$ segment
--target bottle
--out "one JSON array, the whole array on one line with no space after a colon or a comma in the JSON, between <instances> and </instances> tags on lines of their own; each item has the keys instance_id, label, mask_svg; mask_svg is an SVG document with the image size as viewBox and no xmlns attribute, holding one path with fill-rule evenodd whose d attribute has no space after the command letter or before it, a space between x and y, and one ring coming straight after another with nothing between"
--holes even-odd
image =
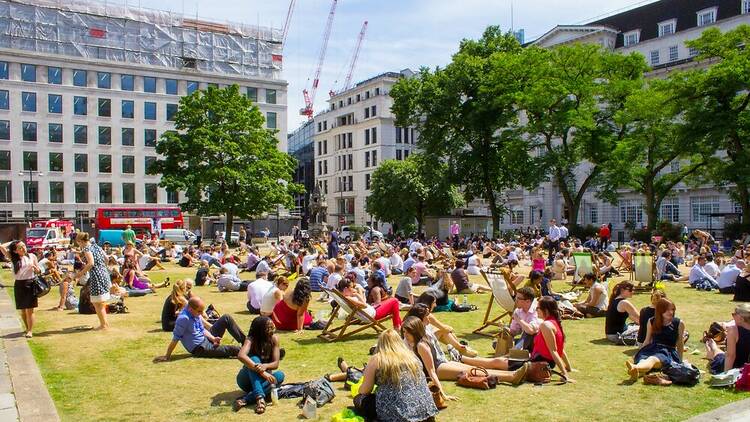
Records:
<instances>
[{"instance_id":1,"label":"bottle","mask_svg":"<svg viewBox=\"0 0 750 422\"><path fill-rule=\"evenodd\" d=\"M274 406L278 405L278 389L274 387L271 391L271 397L272 403Z\"/></svg>"},{"instance_id":2,"label":"bottle","mask_svg":"<svg viewBox=\"0 0 750 422\"><path fill-rule=\"evenodd\" d=\"M468 300L468 295L464 294L463 297L463 306L468 306L469 301Z\"/></svg>"}]
</instances>

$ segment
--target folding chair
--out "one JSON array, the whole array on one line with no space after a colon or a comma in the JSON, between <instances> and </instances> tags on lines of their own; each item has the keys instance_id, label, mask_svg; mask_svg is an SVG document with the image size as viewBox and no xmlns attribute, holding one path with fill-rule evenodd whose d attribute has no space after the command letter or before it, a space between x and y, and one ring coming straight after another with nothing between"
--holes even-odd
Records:
<instances>
[{"instance_id":1,"label":"folding chair","mask_svg":"<svg viewBox=\"0 0 750 422\"><path fill-rule=\"evenodd\" d=\"M515 287L508 279L507 273L497 272L487 272L481 269L480 273L492 290L491 297L481 326L472 332L484 336L494 337L494 335L481 332L489 327L494 326L502 329L507 324L503 322L504 318L508 317L509 324L515 307ZM497 304L503 312L497 317L490 319L493 303Z\"/></svg>"},{"instance_id":2,"label":"folding chair","mask_svg":"<svg viewBox=\"0 0 750 422\"><path fill-rule=\"evenodd\" d=\"M653 287L656 280L655 275L656 269L653 256L649 253L636 253L633 257L634 270L631 274L631 279L639 283L635 287L635 291L640 292L650 291Z\"/></svg>"},{"instance_id":3,"label":"folding chair","mask_svg":"<svg viewBox=\"0 0 750 422\"><path fill-rule=\"evenodd\" d=\"M334 306L330 318L322 332L318 337L330 342L341 340L368 329L373 329L378 334L387 329L381 323L391 318L389 315L377 321L359 308L339 291L328 289L324 287L323 291L327 293L334 301ZM344 312L346 316L344 321L340 326L332 327L339 311ZM356 329L346 332L350 326L356 326Z\"/></svg>"},{"instance_id":4,"label":"folding chair","mask_svg":"<svg viewBox=\"0 0 750 422\"><path fill-rule=\"evenodd\" d=\"M633 269L632 260L632 256L624 256L621 251L617 250L615 258L619 258L619 263L615 263L613 259L613 264L616 270L620 272L631 272L632 274Z\"/></svg>"}]
</instances>

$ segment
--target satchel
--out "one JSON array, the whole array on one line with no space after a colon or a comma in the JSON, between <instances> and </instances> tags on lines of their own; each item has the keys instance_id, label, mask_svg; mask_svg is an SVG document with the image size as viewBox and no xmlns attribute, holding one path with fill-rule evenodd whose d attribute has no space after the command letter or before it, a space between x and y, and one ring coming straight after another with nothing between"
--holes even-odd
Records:
<instances>
[{"instance_id":1,"label":"satchel","mask_svg":"<svg viewBox=\"0 0 750 422\"><path fill-rule=\"evenodd\" d=\"M444 409L448 407L446 402L441 392L439 387L431 381L428 385L428 388L432 396L435 406L440 410Z\"/></svg>"},{"instance_id":2,"label":"satchel","mask_svg":"<svg viewBox=\"0 0 750 422\"><path fill-rule=\"evenodd\" d=\"M502 356L507 354L513 346L513 338L509 331L506 327L503 327L497 336L495 348L494 357Z\"/></svg>"},{"instance_id":3,"label":"satchel","mask_svg":"<svg viewBox=\"0 0 750 422\"><path fill-rule=\"evenodd\" d=\"M495 388L498 382L497 377L493 376L490 376L486 369L477 367L473 367L468 371L462 371L457 378L457 385L464 387L478 389L487 390L493 388Z\"/></svg>"},{"instance_id":4,"label":"satchel","mask_svg":"<svg viewBox=\"0 0 750 422\"><path fill-rule=\"evenodd\" d=\"M38 298L42 297L49 293L51 286L49 282L42 276L38 275L32 279L32 287L34 295Z\"/></svg>"},{"instance_id":5,"label":"satchel","mask_svg":"<svg viewBox=\"0 0 750 422\"><path fill-rule=\"evenodd\" d=\"M302 408L308 397L313 399L315 402L317 407L321 407L335 398L335 391L332 384L324 378L323 378L306 383L303 389L303 397L298 405Z\"/></svg>"},{"instance_id":6,"label":"satchel","mask_svg":"<svg viewBox=\"0 0 750 422\"><path fill-rule=\"evenodd\" d=\"M526 380L533 383L538 384L550 383L552 372L548 362L544 361L533 361L529 363L529 367L526 374Z\"/></svg>"},{"instance_id":7,"label":"satchel","mask_svg":"<svg viewBox=\"0 0 750 422\"><path fill-rule=\"evenodd\" d=\"M672 362L669 366L663 369L662 372L675 384L692 386L697 384L700 379L700 371L692 364L683 362L683 363Z\"/></svg>"}]
</instances>

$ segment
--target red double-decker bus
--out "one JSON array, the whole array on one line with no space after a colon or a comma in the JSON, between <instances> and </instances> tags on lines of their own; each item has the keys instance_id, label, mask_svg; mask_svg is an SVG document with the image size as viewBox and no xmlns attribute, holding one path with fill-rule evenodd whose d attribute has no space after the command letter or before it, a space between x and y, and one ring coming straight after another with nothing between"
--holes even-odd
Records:
<instances>
[{"instance_id":1,"label":"red double-decker bus","mask_svg":"<svg viewBox=\"0 0 750 422\"><path fill-rule=\"evenodd\" d=\"M97 209L96 225L99 230L122 229L126 229L129 224L140 238L145 232L154 233L160 229L183 228L184 221L180 207L158 207L156 208L101 208Z\"/></svg>"}]
</instances>

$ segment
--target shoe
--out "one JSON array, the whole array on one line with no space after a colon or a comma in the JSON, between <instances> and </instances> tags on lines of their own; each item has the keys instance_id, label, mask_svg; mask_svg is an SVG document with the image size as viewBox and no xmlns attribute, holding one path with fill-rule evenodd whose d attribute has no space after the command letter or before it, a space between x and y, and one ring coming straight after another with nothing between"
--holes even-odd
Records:
<instances>
[{"instance_id":1,"label":"shoe","mask_svg":"<svg viewBox=\"0 0 750 422\"><path fill-rule=\"evenodd\" d=\"M667 386L671 385L672 381L670 380L664 375L660 373L651 373L653 374L648 374L644 376L644 384L648 385Z\"/></svg>"},{"instance_id":2,"label":"shoe","mask_svg":"<svg viewBox=\"0 0 750 422\"><path fill-rule=\"evenodd\" d=\"M448 345L447 349L449 353L449 357L451 361L457 362L461 362L461 360L462 356L460 352L451 345Z\"/></svg>"},{"instance_id":3,"label":"shoe","mask_svg":"<svg viewBox=\"0 0 750 422\"><path fill-rule=\"evenodd\" d=\"M371 355L371 356L377 353L378 349L377 346L372 346L369 350L369 355Z\"/></svg>"},{"instance_id":4,"label":"shoe","mask_svg":"<svg viewBox=\"0 0 750 422\"><path fill-rule=\"evenodd\" d=\"M247 402L242 398L238 398L233 402L232 407L233 412L237 412L242 408L247 406Z\"/></svg>"},{"instance_id":5,"label":"shoe","mask_svg":"<svg viewBox=\"0 0 750 422\"><path fill-rule=\"evenodd\" d=\"M521 367L515 371L513 377L511 381L512 385L518 385L524 382L527 373L530 366L530 362L525 362L522 367Z\"/></svg>"}]
</instances>

